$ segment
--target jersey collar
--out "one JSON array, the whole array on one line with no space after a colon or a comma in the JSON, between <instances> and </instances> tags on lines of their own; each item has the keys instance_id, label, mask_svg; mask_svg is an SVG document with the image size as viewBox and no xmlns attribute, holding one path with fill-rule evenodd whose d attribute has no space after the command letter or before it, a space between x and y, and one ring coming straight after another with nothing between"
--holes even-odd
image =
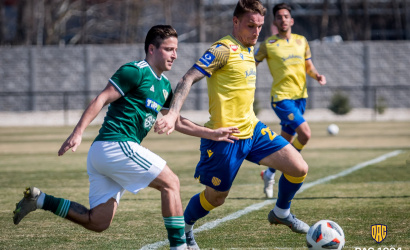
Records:
<instances>
[{"instance_id":1,"label":"jersey collar","mask_svg":"<svg viewBox=\"0 0 410 250\"><path fill-rule=\"evenodd\" d=\"M243 48L248 49L248 52L251 53L252 49L251 47L246 47L237 39L231 34L230 35L232 38L233 39Z\"/></svg>"},{"instance_id":2,"label":"jersey collar","mask_svg":"<svg viewBox=\"0 0 410 250\"><path fill-rule=\"evenodd\" d=\"M286 39L282 38L277 34L275 35L278 40L279 40L287 41L289 43L292 38L293 38L293 34L291 34L289 39Z\"/></svg>"},{"instance_id":3,"label":"jersey collar","mask_svg":"<svg viewBox=\"0 0 410 250\"><path fill-rule=\"evenodd\" d=\"M157 80L161 80L162 78L162 74L158 77L154 70L153 70L148 62L144 59L144 60L147 64L152 73Z\"/></svg>"}]
</instances>

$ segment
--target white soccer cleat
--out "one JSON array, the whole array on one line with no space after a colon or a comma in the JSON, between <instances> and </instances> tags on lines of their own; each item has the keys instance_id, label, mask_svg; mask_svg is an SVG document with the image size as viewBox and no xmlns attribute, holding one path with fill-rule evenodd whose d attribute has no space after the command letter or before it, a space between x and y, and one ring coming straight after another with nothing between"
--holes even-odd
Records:
<instances>
[{"instance_id":1,"label":"white soccer cleat","mask_svg":"<svg viewBox=\"0 0 410 250\"><path fill-rule=\"evenodd\" d=\"M196 242L194 237L193 230L188 231L190 232L185 233L186 237L186 239L187 249L192 250L200 250L200 249Z\"/></svg>"},{"instance_id":2,"label":"white soccer cleat","mask_svg":"<svg viewBox=\"0 0 410 250\"><path fill-rule=\"evenodd\" d=\"M16 205L16 209L12 212L14 213L13 220L14 224L16 225L29 213L36 210L37 208L37 200L41 193L41 192L38 188L34 187L27 187L23 193L24 195L23 199L18 203Z\"/></svg>"},{"instance_id":3,"label":"white soccer cleat","mask_svg":"<svg viewBox=\"0 0 410 250\"><path fill-rule=\"evenodd\" d=\"M266 198L273 198L273 186L275 183L275 182L274 178L268 178L266 175L266 171L269 171L267 170L263 170L265 171L261 171L261 177L264 182L264 188L263 190L266 196ZM274 177L274 175L271 176Z\"/></svg>"},{"instance_id":4,"label":"white soccer cleat","mask_svg":"<svg viewBox=\"0 0 410 250\"><path fill-rule=\"evenodd\" d=\"M277 217L273 211L274 210L271 210L268 215L268 221L272 224L279 225L277 224L282 224L287 226L294 232L302 234L307 234L307 233L309 229L309 225L302 221L298 219L291 213L290 213L288 217L282 219L282 218Z\"/></svg>"}]
</instances>

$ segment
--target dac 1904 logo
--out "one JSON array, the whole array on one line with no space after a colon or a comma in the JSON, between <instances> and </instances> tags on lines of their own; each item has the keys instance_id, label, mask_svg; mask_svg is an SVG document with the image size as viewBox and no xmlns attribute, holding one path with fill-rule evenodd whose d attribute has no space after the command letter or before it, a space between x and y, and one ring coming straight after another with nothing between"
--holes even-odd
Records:
<instances>
[{"instance_id":1,"label":"dac 1904 logo","mask_svg":"<svg viewBox=\"0 0 410 250\"><path fill-rule=\"evenodd\" d=\"M380 243L386 238L387 234L387 226L385 225L380 224L376 224L371 226L371 235L374 240L378 243ZM394 247L380 247L376 248L372 247L367 248L365 247L355 247L355 250L401 250L401 247L396 248Z\"/></svg>"},{"instance_id":2,"label":"dac 1904 logo","mask_svg":"<svg viewBox=\"0 0 410 250\"><path fill-rule=\"evenodd\" d=\"M376 224L371 226L371 234L373 239L378 243L380 243L386 238L387 234L387 226L382 224Z\"/></svg>"}]
</instances>

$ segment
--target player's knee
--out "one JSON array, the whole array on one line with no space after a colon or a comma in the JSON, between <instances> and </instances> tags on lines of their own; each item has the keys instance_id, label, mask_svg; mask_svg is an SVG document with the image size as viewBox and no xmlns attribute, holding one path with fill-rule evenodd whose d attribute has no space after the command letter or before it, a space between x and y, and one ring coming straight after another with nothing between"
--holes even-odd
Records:
<instances>
[{"instance_id":1,"label":"player's knee","mask_svg":"<svg viewBox=\"0 0 410 250\"><path fill-rule=\"evenodd\" d=\"M214 207L218 207L224 204L226 197L214 197L210 202Z\"/></svg>"},{"instance_id":2,"label":"player's knee","mask_svg":"<svg viewBox=\"0 0 410 250\"><path fill-rule=\"evenodd\" d=\"M89 222L87 223L81 224L87 229L96 232L102 232L109 228L110 224L111 224L111 220L106 217L95 217L91 216Z\"/></svg>"},{"instance_id":3,"label":"player's knee","mask_svg":"<svg viewBox=\"0 0 410 250\"><path fill-rule=\"evenodd\" d=\"M310 139L311 138L311 134L309 130L309 133L305 133L298 135L298 137L297 138L302 145L306 145Z\"/></svg>"},{"instance_id":4,"label":"player's knee","mask_svg":"<svg viewBox=\"0 0 410 250\"><path fill-rule=\"evenodd\" d=\"M306 176L308 172L308 163L307 165L306 161L302 160L299 164L298 168L298 172L297 176L294 177L299 177Z\"/></svg>"},{"instance_id":5,"label":"player's knee","mask_svg":"<svg viewBox=\"0 0 410 250\"><path fill-rule=\"evenodd\" d=\"M305 136L306 143L304 144L308 144L307 143L310 139L311 138L311 134L309 130L309 134L308 132Z\"/></svg>"},{"instance_id":6,"label":"player's knee","mask_svg":"<svg viewBox=\"0 0 410 250\"><path fill-rule=\"evenodd\" d=\"M172 172L167 176L167 178L165 184L163 188L169 192L179 192L180 186L180 182L178 176Z\"/></svg>"},{"instance_id":7,"label":"player's knee","mask_svg":"<svg viewBox=\"0 0 410 250\"><path fill-rule=\"evenodd\" d=\"M228 195L227 191L222 193L211 193L208 198L207 198L209 202L212 206L217 207L223 205Z\"/></svg>"},{"instance_id":8,"label":"player's knee","mask_svg":"<svg viewBox=\"0 0 410 250\"><path fill-rule=\"evenodd\" d=\"M111 223L110 221L108 222L104 222L100 223L93 228L93 231L98 232L102 232L108 229Z\"/></svg>"}]
</instances>

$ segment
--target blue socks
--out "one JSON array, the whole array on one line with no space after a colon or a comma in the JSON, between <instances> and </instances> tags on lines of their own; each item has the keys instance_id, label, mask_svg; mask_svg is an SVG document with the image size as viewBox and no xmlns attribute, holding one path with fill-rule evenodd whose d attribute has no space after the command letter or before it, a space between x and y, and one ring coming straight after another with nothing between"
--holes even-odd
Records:
<instances>
[{"instance_id":1,"label":"blue socks","mask_svg":"<svg viewBox=\"0 0 410 250\"><path fill-rule=\"evenodd\" d=\"M296 193L300 188L301 187L306 176L307 175L300 177L294 177L284 174L282 174L279 180L279 189L277 201L276 206L277 206L282 209L290 209L292 199L293 199Z\"/></svg>"},{"instance_id":2,"label":"blue socks","mask_svg":"<svg viewBox=\"0 0 410 250\"><path fill-rule=\"evenodd\" d=\"M192 197L185 210L184 215L185 224L192 225L199 219L206 216L211 210L215 208L215 207L210 204L206 199L205 196L204 191L202 192L197 194Z\"/></svg>"}]
</instances>

